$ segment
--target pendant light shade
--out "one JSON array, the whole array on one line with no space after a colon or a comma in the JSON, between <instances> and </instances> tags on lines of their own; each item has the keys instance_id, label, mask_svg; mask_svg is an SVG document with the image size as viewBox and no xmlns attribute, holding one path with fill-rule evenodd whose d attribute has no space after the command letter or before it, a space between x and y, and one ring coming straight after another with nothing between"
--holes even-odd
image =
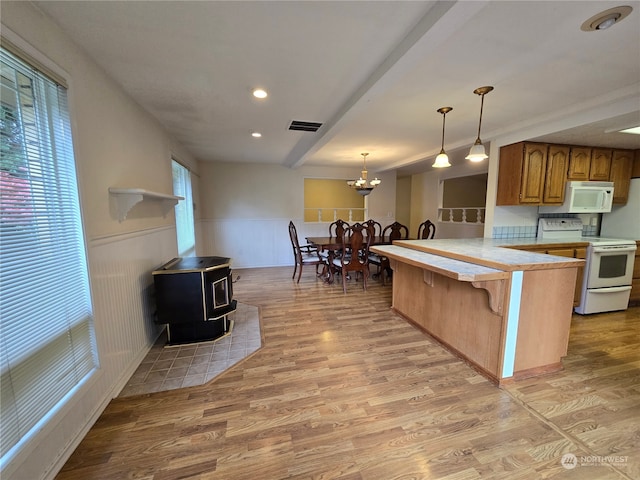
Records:
<instances>
[{"instance_id":1,"label":"pendant light shade","mask_svg":"<svg viewBox=\"0 0 640 480\"><path fill-rule=\"evenodd\" d=\"M444 148L445 122L446 114L452 110L452 107L442 107L437 110L437 112L442 114L443 116L442 139L441 150L435 159L434 163L432 165L433 168L443 168L451 166L448 156L445 151Z\"/></svg>"},{"instance_id":2,"label":"pendant light shade","mask_svg":"<svg viewBox=\"0 0 640 480\"><path fill-rule=\"evenodd\" d=\"M480 87L474 90L473 94L474 93L481 96L481 104L480 115L477 138L474 144L471 148L469 154L465 158L472 162L479 162L487 158L488 158L483 144L480 138L481 127L483 107L484 96L495 88L491 86L483 86L485 87Z\"/></svg>"}]
</instances>

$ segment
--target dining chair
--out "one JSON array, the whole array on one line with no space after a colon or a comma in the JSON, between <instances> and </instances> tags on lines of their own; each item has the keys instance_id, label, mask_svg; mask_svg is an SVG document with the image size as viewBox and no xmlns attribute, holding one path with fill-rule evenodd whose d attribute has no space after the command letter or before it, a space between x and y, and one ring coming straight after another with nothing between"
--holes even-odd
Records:
<instances>
[{"instance_id":1,"label":"dining chair","mask_svg":"<svg viewBox=\"0 0 640 480\"><path fill-rule=\"evenodd\" d=\"M382 227L380 223L372 219L370 219L365 222L366 227L367 225L368 234L373 237L380 237L382 233Z\"/></svg>"},{"instance_id":2,"label":"dining chair","mask_svg":"<svg viewBox=\"0 0 640 480\"><path fill-rule=\"evenodd\" d=\"M369 262L377 267L376 275L375 273L374 277L379 277L383 285L386 285L385 276L390 278L392 276L392 272L388 258L374 253L369 255ZM393 223L384 227L381 237L390 243L396 240L408 239L408 227L396 221Z\"/></svg>"},{"instance_id":3,"label":"dining chair","mask_svg":"<svg viewBox=\"0 0 640 480\"><path fill-rule=\"evenodd\" d=\"M343 221L342 219L338 219L329 225L329 236L338 239L342 238L344 231L350 226L348 222ZM321 251L320 254L322 258L326 261L329 259L329 255L327 251ZM336 257L340 256L342 250L338 249L333 251L333 256Z\"/></svg>"},{"instance_id":4,"label":"dining chair","mask_svg":"<svg viewBox=\"0 0 640 480\"><path fill-rule=\"evenodd\" d=\"M294 256L294 270L292 278L294 280L298 266L299 268L297 282L298 284L301 277L303 265L316 265L316 276L318 276L318 267L321 265L325 265L325 261L321 258L317 249L310 245L300 245L298 239L296 227L292 221L289 222L289 233Z\"/></svg>"},{"instance_id":5,"label":"dining chair","mask_svg":"<svg viewBox=\"0 0 640 480\"><path fill-rule=\"evenodd\" d=\"M330 224L329 229L329 236L332 237L341 238L344 230L350 226L349 223L339 219Z\"/></svg>"},{"instance_id":6,"label":"dining chair","mask_svg":"<svg viewBox=\"0 0 640 480\"><path fill-rule=\"evenodd\" d=\"M388 237L390 241L403 239L407 239L409 234L408 227L396 221L389 225L385 226L382 232L382 236L386 238Z\"/></svg>"},{"instance_id":7,"label":"dining chair","mask_svg":"<svg viewBox=\"0 0 640 480\"><path fill-rule=\"evenodd\" d=\"M341 273L343 292L346 293L346 283L350 273L354 272L354 279L357 279L357 274L361 272L363 280L363 288L366 292L367 280L369 273L369 249L372 239L371 235L368 234L366 225L360 223L356 223L343 231L341 253L333 261L333 268Z\"/></svg>"},{"instance_id":8,"label":"dining chair","mask_svg":"<svg viewBox=\"0 0 640 480\"><path fill-rule=\"evenodd\" d=\"M418 228L418 232L417 239L433 239L435 235L436 227L434 223L427 219L427 220L420 224Z\"/></svg>"}]
</instances>

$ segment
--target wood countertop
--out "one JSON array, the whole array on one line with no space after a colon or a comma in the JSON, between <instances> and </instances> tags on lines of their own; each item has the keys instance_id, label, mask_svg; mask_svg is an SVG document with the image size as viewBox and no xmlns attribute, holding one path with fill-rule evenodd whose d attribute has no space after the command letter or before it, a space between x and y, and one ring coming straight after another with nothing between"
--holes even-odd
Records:
<instances>
[{"instance_id":1,"label":"wood countertop","mask_svg":"<svg viewBox=\"0 0 640 480\"><path fill-rule=\"evenodd\" d=\"M394 246L401 247L447 258L504 271L516 271L573 268L584 266L584 260L519 250L513 247L520 246L541 246L545 245L560 247L565 245L580 246L587 246L589 240L568 242L565 238L561 241L547 240L542 240L534 238L514 239L469 238L465 239L400 240L394 242ZM402 255L406 257L410 254L406 252ZM425 259L426 263L433 259ZM376 248L383 247L371 247L372 251ZM399 250L396 255L402 254Z\"/></svg>"}]
</instances>

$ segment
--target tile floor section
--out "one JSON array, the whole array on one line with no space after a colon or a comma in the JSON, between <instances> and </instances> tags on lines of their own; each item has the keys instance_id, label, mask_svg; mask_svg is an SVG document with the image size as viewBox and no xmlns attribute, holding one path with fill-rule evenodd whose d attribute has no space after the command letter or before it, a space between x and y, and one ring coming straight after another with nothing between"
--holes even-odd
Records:
<instances>
[{"instance_id":1,"label":"tile floor section","mask_svg":"<svg viewBox=\"0 0 640 480\"><path fill-rule=\"evenodd\" d=\"M211 380L232 366L258 350L262 344L258 308L238 302L236 311L229 315L229 319L233 321L233 326L229 334L214 341L176 346L166 346L166 332L160 336L145 358L118 396L123 397L203 384Z\"/></svg>"}]
</instances>

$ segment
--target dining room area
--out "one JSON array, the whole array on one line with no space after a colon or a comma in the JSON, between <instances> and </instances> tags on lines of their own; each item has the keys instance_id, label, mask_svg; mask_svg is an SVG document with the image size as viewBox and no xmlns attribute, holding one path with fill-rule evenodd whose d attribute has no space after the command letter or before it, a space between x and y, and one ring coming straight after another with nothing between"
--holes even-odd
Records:
<instances>
[{"instance_id":1,"label":"dining room area","mask_svg":"<svg viewBox=\"0 0 640 480\"><path fill-rule=\"evenodd\" d=\"M342 219L337 219L328 225L328 236L306 236L303 243L298 236L297 229L293 221L289 222L289 234L293 252L294 268L293 277L299 283L304 265L315 266L316 275L322 278L323 282L330 285L337 281L342 284L343 292L347 294L347 282L353 280L362 284L362 288L366 291L368 278L380 281L383 286L391 282L392 270L386 257L370 251L370 246L381 245L390 245L397 240L422 239L434 239L436 231L435 223L428 219L419 224L416 236L410 236L408 226L396 221L384 226L374 219L350 223Z\"/></svg>"}]
</instances>

